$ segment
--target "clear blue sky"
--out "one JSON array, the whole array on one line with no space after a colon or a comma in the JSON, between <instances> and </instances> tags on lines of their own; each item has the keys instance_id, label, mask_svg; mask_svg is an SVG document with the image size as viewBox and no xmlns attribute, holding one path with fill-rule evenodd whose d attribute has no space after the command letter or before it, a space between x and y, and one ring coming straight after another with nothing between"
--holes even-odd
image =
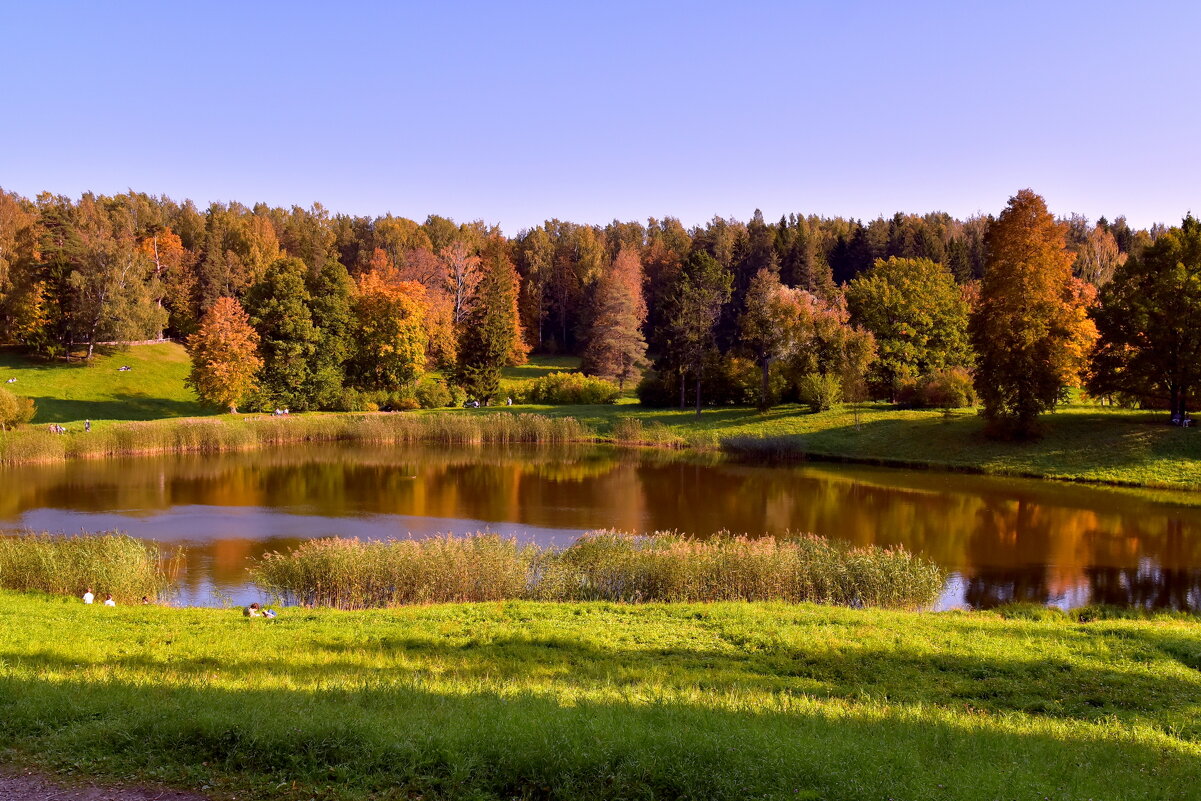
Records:
<instances>
[{"instance_id":1,"label":"clear blue sky","mask_svg":"<svg viewBox=\"0 0 1201 801\"><path fill-rule=\"evenodd\" d=\"M1018 188L1033 187L1058 214L1127 215L1133 224L1178 221L1188 209L1201 210L1200 6L1188 3L962 2L673 3L659 2L304 3L48 2L0 0L6 83L0 94L0 186L23 194L138 191L195 199L324 206L353 214L395 213L423 220L428 213L500 223L509 234L549 217L596 223L673 215L692 225L716 214L746 219L757 206L771 219L790 211L863 217L900 211L997 212Z\"/></svg>"}]
</instances>

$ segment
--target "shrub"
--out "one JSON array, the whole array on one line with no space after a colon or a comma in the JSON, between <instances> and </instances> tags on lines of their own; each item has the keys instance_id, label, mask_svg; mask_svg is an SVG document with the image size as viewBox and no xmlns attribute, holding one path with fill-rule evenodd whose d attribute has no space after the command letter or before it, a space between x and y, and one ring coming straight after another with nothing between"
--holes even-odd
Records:
<instances>
[{"instance_id":1,"label":"shrub","mask_svg":"<svg viewBox=\"0 0 1201 801\"><path fill-rule=\"evenodd\" d=\"M0 388L0 430L6 430L11 427L15 427L31 421L36 413L36 405L31 398L16 395L4 388Z\"/></svg>"},{"instance_id":2,"label":"shrub","mask_svg":"<svg viewBox=\"0 0 1201 801\"><path fill-rule=\"evenodd\" d=\"M823 375L816 373L809 373L800 378L797 385L800 401L808 406L813 413L828 410L841 401L842 397L842 391L841 382L836 375Z\"/></svg>"},{"instance_id":3,"label":"shrub","mask_svg":"<svg viewBox=\"0 0 1201 801\"><path fill-rule=\"evenodd\" d=\"M558 405L611 404L616 402L621 392L617 384L608 380L572 372L554 372L530 382L524 393L523 400L528 403Z\"/></svg>"},{"instance_id":4,"label":"shrub","mask_svg":"<svg viewBox=\"0 0 1201 801\"><path fill-rule=\"evenodd\" d=\"M898 403L919 408L939 408L943 409L967 407L976 405L977 399L971 375L965 369L957 367L934 370L913 381L903 383L898 394Z\"/></svg>"},{"instance_id":5,"label":"shrub","mask_svg":"<svg viewBox=\"0 0 1201 801\"><path fill-rule=\"evenodd\" d=\"M446 383L438 378L427 377L419 382L415 390L415 397L421 408L430 409L448 407L454 405L452 394Z\"/></svg>"},{"instance_id":6,"label":"shrub","mask_svg":"<svg viewBox=\"0 0 1201 801\"><path fill-rule=\"evenodd\" d=\"M643 376L636 389L636 394L641 405L651 408L669 408L679 405L679 377L675 372L662 373L655 371L649 371Z\"/></svg>"}]
</instances>

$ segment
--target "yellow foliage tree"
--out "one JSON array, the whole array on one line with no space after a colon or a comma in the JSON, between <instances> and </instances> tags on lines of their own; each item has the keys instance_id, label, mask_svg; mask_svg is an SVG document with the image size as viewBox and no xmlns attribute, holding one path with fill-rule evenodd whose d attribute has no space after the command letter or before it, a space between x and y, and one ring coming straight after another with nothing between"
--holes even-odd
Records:
<instances>
[{"instance_id":1,"label":"yellow foliage tree","mask_svg":"<svg viewBox=\"0 0 1201 801\"><path fill-rule=\"evenodd\" d=\"M257 383L257 374L263 363L257 351L259 336L251 325L247 314L236 299L223 297L216 301L203 318L198 331L188 338L187 345L193 365L187 381L203 402L228 408L231 413L237 413L237 404L253 390Z\"/></svg>"}]
</instances>

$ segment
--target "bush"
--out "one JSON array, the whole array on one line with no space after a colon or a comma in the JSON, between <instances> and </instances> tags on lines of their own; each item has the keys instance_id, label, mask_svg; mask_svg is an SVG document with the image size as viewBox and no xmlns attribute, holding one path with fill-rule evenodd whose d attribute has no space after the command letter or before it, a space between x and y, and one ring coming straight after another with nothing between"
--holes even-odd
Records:
<instances>
[{"instance_id":1,"label":"bush","mask_svg":"<svg viewBox=\"0 0 1201 801\"><path fill-rule=\"evenodd\" d=\"M31 398L16 395L4 388L0 388L0 430L5 430L31 421L36 413L36 405Z\"/></svg>"},{"instance_id":2,"label":"bush","mask_svg":"<svg viewBox=\"0 0 1201 801\"><path fill-rule=\"evenodd\" d=\"M803 376L798 382L797 387L800 401L808 406L813 413L828 410L841 401L842 397L841 380L835 375L823 375L816 373L810 373Z\"/></svg>"},{"instance_id":3,"label":"bush","mask_svg":"<svg viewBox=\"0 0 1201 801\"><path fill-rule=\"evenodd\" d=\"M526 403L558 405L607 404L615 403L620 395L620 388L613 382L597 377L587 376L581 373L555 372L530 382L525 391L523 399Z\"/></svg>"},{"instance_id":4,"label":"bush","mask_svg":"<svg viewBox=\"0 0 1201 801\"><path fill-rule=\"evenodd\" d=\"M976 405L977 399L971 375L963 368L953 367L929 372L914 381L903 383L898 395L898 403L917 408L935 408L944 409L968 407Z\"/></svg>"},{"instance_id":5,"label":"bush","mask_svg":"<svg viewBox=\"0 0 1201 801\"><path fill-rule=\"evenodd\" d=\"M419 382L415 390L415 397L421 408L429 409L449 407L455 404L450 390L445 382L436 378L428 377Z\"/></svg>"}]
</instances>

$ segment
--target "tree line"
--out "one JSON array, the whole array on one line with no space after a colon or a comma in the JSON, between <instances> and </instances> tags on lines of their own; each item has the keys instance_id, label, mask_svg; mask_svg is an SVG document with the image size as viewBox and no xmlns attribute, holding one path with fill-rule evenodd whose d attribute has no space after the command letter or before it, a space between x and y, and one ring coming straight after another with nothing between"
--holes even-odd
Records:
<instances>
[{"instance_id":1,"label":"tree line","mask_svg":"<svg viewBox=\"0 0 1201 801\"><path fill-rule=\"evenodd\" d=\"M820 410L842 399L873 398L940 406L980 399L989 418L1020 433L1074 385L1118 402L1169 408L1180 419L1197 388L1199 345L1189 323L1201 308L1197 222L1190 217L1176 228L1132 229L1124 219L1053 218L1038 195L1023 189L999 216L897 215L868 221L792 214L770 223L757 210L747 222L718 217L689 229L672 217L597 226L551 220L510 237L483 222L332 215L326 209L214 203L207 207L139 193L25 198L0 190L0 339L52 358L90 357L97 344L174 337L188 342L198 367L191 378L202 398L231 407L314 409L356 408L367 397L423 392L437 404L448 394L427 376L432 371L484 402L498 396L501 368L522 362L528 352L580 355L584 372L637 388L643 403L667 406L803 401Z\"/></svg>"}]
</instances>

